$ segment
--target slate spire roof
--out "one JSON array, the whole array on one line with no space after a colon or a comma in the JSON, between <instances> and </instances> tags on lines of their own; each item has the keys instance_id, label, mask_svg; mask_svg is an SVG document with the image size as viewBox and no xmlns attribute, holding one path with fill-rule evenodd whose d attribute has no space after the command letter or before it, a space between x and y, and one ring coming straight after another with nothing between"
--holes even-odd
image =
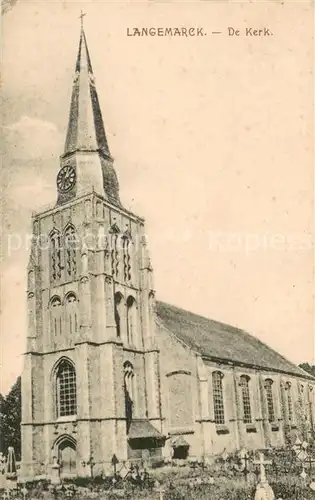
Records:
<instances>
[{"instance_id":1,"label":"slate spire roof","mask_svg":"<svg viewBox=\"0 0 315 500\"><path fill-rule=\"evenodd\" d=\"M61 168L71 165L76 169L76 183L73 188L64 193L59 190L57 204L67 203L80 193L92 190L104 197L108 202L121 208L122 206L119 195L119 184L113 160L111 156L107 139L95 82L92 65L82 20L84 14L81 14L81 28L78 52L76 60L68 124L64 152L61 156Z\"/></svg>"},{"instance_id":2,"label":"slate spire roof","mask_svg":"<svg viewBox=\"0 0 315 500\"><path fill-rule=\"evenodd\" d=\"M68 128L64 151L64 155L76 151L99 151L106 157L110 158L110 153L105 131L103 120L96 89L94 76L85 33L82 25L81 29L78 53L75 68L75 75L73 85Z\"/></svg>"}]
</instances>

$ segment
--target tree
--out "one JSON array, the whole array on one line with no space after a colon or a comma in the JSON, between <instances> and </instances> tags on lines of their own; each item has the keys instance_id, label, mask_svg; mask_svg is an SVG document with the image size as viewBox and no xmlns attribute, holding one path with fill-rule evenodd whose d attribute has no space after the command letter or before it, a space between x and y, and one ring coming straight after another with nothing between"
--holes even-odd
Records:
<instances>
[{"instance_id":1,"label":"tree","mask_svg":"<svg viewBox=\"0 0 315 500\"><path fill-rule=\"evenodd\" d=\"M13 446L17 460L20 460L21 452L21 428L20 430L21 422L21 377L18 377L15 383L12 387L8 395L5 397L0 394L0 451L7 455L8 446Z\"/></svg>"},{"instance_id":2,"label":"tree","mask_svg":"<svg viewBox=\"0 0 315 500\"><path fill-rule=\"evenodd\" d=\"M311 365L308 363L302 363L298 365L300 366L299 367L303 369L303 370L307 372L314 377L315 377L315 365Z\"/></svg>"}]
</instances>

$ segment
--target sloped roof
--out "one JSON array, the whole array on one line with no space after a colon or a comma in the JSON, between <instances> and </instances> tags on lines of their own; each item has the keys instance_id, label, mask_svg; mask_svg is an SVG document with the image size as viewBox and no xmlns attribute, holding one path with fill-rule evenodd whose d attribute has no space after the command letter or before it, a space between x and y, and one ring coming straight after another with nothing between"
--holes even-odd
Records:
<instances>
[{"instance_id":1,"label":"sloped roof","mask_svg":"<svg viewBox=\"0 0 315 500\"><path fill-rule=\"evenodd\" d=\"M178 436L174 439L172 440L171 445L173 448L182 447L187 447L191 446L189 444L181 434L180 436Z\"/></svg>"},{"instance_id":2,"label":"sloped roof","mask_svg":"<svg viewBox=\"0 0 315 500\"><path fill-rule=\"evenodd\" d=\"M307 378L312 378L310 375L250 334L238 328L206 318L160 301L157 301L156 306L157 317L162 321L163 325L180 340L191 348L200 353L203 357L216 360L229 361L236 365L245 365L253 367L268 369L289 374L297 375Z\"/></svg>"},{"instance_id":3,"label":"sloped roof","mask_svg":"<svg viewBox=\"0 0 315 500\"><path fill-rule=\"evenodd\" d=\"M128 434L128 438L130 439L153 438L157 438L161 439L163 437L159 431L151 424L149 420L145 419L136 419L131 421L130 428Z\"/></svg>"}]
</instances>

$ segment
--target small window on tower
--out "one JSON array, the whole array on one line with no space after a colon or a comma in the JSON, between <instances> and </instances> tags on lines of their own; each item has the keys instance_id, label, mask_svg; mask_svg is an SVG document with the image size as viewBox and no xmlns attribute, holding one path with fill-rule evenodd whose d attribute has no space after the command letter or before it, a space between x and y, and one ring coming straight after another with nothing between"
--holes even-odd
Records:
<instances>
[{"instance_id":1,"label":"small window on tower","mask_svg":"<svg viewBox=\"0 0 315 500\"><path fill-rule=\"evenodd\" d=\"M71 336L75 335L78 331L78 314L77 299L76 295L72 292L70 292L66 297L66 319L67 323L68 331L70 335Z\"/></svg>"},{"instance_id":2,"label":"small window on tower","mask_svg":"<svg viewBox=\"0 0 315 500\"><path fill-rule=\"evenodd\" d=\"M51 328L51 332L54 338L61 336L62 332L62 308L61 301L60 297L56 296L51 299L50 304L50 314Z\"/></svg>"},{"instance_id":3,"label":"small window on tower","mask_svg":"<svg viewBox=\"0 0 315 500\"><path fill-rule=\"evenodd\" d=\"M122 311L123 301L123 297L121 293L117 291L114 296L114 311L116 327L116 333L118 338L121 338L122 328L123 315Z\"/></svg>"},{"instance_id":4,"label":"small window on tower","mask_svg":"<svg viewBox=\"0 0 315 500\"><path fill-rule=\"evenodd\" d=\"M77 272L77 238L75 228L71 225L66 228L64 236L64 248L65 270L65 280L70 279L75 277Z\"/></svg>"},{"instance_id":5,"label":"small window on tower","mask_svg":"<svg viewBox=\"0 0 315 500\"><path fill-rule=\"evenodd\" d=\"M135 383L134 376L134 369L132 364L128 360L124 364L124 380L125 402L125 407L127 426L127 432L128 432L130 425L133 416L135 391L134 384Z\"/></svg>"},{"instance_id":6,"label":"small window on tower","mask_svg":"<svg viewBox=\"0 0 315 500\"><path fill-rule=\"evenodd\" d=\"M61 237L58 231L55 230L51 233L49 241L50 259L50 278L52 282L60 280L62 275L61 249Z\"/></svg>"},{"instance_id":7,"label":"small window on tower","mask_svg":"<svg viewBox=\"0 0 315 500\"><path fill-rule=\"evenodd\" d=\"M136 334L137 309L135 299L131 296L129 296L127 300L127 341L129 344L133 344L135 342Z\"/></svg>"}]
</instances>

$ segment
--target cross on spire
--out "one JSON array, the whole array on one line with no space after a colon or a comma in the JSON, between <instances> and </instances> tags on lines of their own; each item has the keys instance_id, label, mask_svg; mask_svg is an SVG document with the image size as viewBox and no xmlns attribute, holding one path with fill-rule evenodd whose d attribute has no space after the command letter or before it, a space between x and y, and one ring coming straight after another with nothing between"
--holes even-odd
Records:
<instances>
[{"instance_id":1,"label":"cross on spire","mask_svg":"<svg viewBox=\"0 0 315 500\"><path fill-rule=\"evenodd\" d=\"M81 21L81 29L83 29L83 19L85 15L86 17L86 13L84 13L81 9L81 13L79 17Z\"/></svg>"},{"instance_id":2,"label":"cross on spire","mask_svg":"<svg viewBox=\"0 0 315 500\"><path fill-rule=\"evenodd\" d=\"M82 10L79 18L81 22L81 27L78 51L75 67L75 73L70 104L69 120L64 150L61 160L63 167L72 164L76 166L77 172L77 181L75 190L65 192L59 192L57 204L68 202L71 197L76 196L76 192L94 187L99 194L105 195L106 199L115 205L120 206L118 181L110 153L95 83L92 66L83 25L83 20L86 14ZM88 152L88 163L86 158Z\"/></svg>"}]
</instances>

